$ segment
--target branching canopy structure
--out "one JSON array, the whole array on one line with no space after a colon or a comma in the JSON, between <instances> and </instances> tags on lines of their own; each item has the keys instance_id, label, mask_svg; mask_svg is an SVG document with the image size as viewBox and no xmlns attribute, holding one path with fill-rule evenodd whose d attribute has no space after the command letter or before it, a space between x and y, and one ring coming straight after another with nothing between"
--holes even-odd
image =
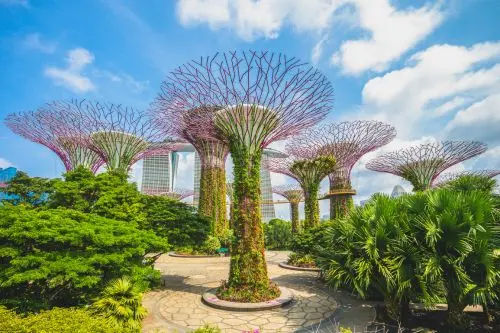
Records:
<instances>
[{"instance_id":1,"label":"branching canopy structure","mask_svg":"<svg viewBox=\"0 0 500 333\"><path fill-rule=\"evenodd\" d=\"M174 191L160 193L160 195L169 197L170 198L176 200L182 200L190 196L194 195L194 191L189 189L181 188L177 188L173 190Z\"/></svg>"},{"instance_id":2,"label":"branching canopy structure","mask_svg":"<svg viewBox=\"0 0 500 333\"><path fill-rule=\"evenodd\" d=\"M7 116L5 122L8 127L15 133L31 141L44 145L58 155L65 167L67 171L72 170L79 166L83 166L95 173L100 166L104 163L103 159L94 151L88 147L88 138L82 130L83 124L79 121L70 104L61 102L52 102L32 112L14 113Z\"/></svg>"},{"instance_id":3,"label":"branching canopy structure","mask_svg":"<svg viewBox=\"0 0 500 333\"><path fill-rule=\"evenodd\" d=\"M227 287L221 297L236 300L246 298L250 293L255 301L267 299L277 294L277 288L272 288L269 282L264 255L264 245L260 211L260 163L263 149L274 141L287 138L300 132L305 128L313 126L325 117L331 107L333 89L327 78L315 69L295 58L273 53L249 51L222 53L192 61L174 70L161 89L170 99L161 107L171 109L171 114L184 113L188 110L219 108L217 112L197 112L198 123L213 123L218 131L202 133L206 138L221 140L229 145L234 164L234 226L235 242L232 248L230 274Z\"/></svg>"},{"instance_id":4,"label":"branching canopy structure","mask_svg":"<svg viewBox=\"0 0 500 333\"><path fill-rule=\"evenodd\" d=\"M304 204L305 216L304 227L309 228L319 225L320 220L318 196L320 187L320 181L333 171L336 166L335 158L331 155L318 155L316 150L308 150L304 147L292 147L288 144L286 151L289 157L285 158L273 158L268 160L267 167L270 171L287 175L295 179L300 185L304 193L305 205Z\"/></svg>"},{"instance_id":5,"label":"branching canopy structure","mask_svg":"<svg viewBox=\"0 0 500 333\"><path fill-rule=\"evenodd\" d=\"M157 122L167 135L179 138L187 141L193 145L198 153L201 161L199 197L198 209L199 213L210 218L212 222L211 230L216 235L221 235L228 226L226 215L226 200L225 185L226 181L225 164L230 149L226 142L216 138L216 129L212 121L214 114L218 111L218 107L204 107L192 109L177 109L169 106L171 97L168 93L169 83L168 79L162 86L162 91L156 99L152 113L153 121ZM201 116L200 113L208 113ZM212 133L207 136L207 132Z\"/></svg>"},{"instance_id":6,"label":"branching canopy structure","mask_svg":"<svg viewBox=\"0 0 500 333\"><path fill-rule=\"evenodd\" d=\"M80 101L74 101L66 105L71 109L84 132L84 136L87 140L87 144L92 150L96 151L105 162L109 171L118 169L126 171L137 161L156 153L167 153L175 148L176 142L164 140L164 135L157 123L149 121L146 113L117 104L106 104L84 100Z\"/></svg>"},{"instance_id":7,"label":"branching canopy structure","mask_svg":"<svg viewBox=\"0 0 500 333\"><path fill-rule=\"evenodd\" d=\"M287 199L290 203L290 211L292 226L292 231L294 234L299 232L300 230L299 207L299 203L304 200L304 193L301 187L297 185L293 184L286 185L275 186L272 188L273 192L282 196Z\"/></svg>"},{"instance_id":8,"label":"branching canopy structure","mask_svg":"<svg viewBox=\"0 0 500 333\"><path fill-rule=\"evenodd\" d=\"M364 155L392 141L396 135L396 131L393 126L377 121L347 121L345 122L327 124L318 128L311 128L302 135L292 139L290 145L297 147L307 147L307 149L317 149L319 154L335 156L337 164L335 170L329 175L330 187L329 193L326 197L330 197L330 218L344 217L353 205L352 195L356 193L352 188L350 178L352 169L356 162Z\"/></svg>"},{"instance_id":9,"label":"branching canopy structure","mask_svg":"<svg viewBox=\"0 0 500 333\"><path fill-rule=\"evenodd\" d=\"M500 170L475 170L471 171L452 172L449 172L442 174L433 181L432 187L441 187L458 178L464 176L478 176L490 178L493 178L500 174Z\"/></svg>"},{"instance_id":10,"label":"branching canopy structure","mask_svg":"<svg viewBox=\"0 0 500 333\"><path fill-rule=\"evenodd\" d=\"M482 153L486 150L487 146L483 143L474 141L445 141L441 142L427 143L402 149L398 151L383 154L370 161L367 165L368 169L381 172L391 173L399 176L409 181L413 186L415 191L422 191L430 188L433 182L443 171L452 166Z\"/></svg>"}]
</instances>

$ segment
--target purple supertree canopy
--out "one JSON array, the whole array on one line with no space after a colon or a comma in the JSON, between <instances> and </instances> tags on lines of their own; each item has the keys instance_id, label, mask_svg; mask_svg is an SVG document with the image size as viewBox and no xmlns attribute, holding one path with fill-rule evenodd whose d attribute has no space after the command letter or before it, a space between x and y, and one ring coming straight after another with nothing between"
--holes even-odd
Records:
<instances>
[{"instance_id":1,"label":"purple supertree canopy","mask_svg":"<svg viewBox=\"0 0 500 333\"><path fill-rule=\"evenodd\" d=\"M370 161L367 165L368 169L381 172L391 173L402 177L411 182L415 190L424 190L430 188L434 180L446 169L456 164L480 154L484 152L487 148L486 144L474 141L443 141L423 144L406 148L396 151L383 154Z\"/></svg>"},{"instance_id":2,"label":"purple supertree canopy","mask_svg":"<svg viewBox=\"0 0 500 333\"><path fill-rule=\"evenodd\" d=\"M293 202L297 202L297 203L304 200L304 193L301 187L297 184L287 184L285 185L273 186L272 189L273 192L280 195L288 200L288 201Z\"/></svg>"},{"instance_id":3,"label":"purple supertree canopy","mask_svg":"<svg viewBox=\"0 0 500 333\"><path fill-rule=\"evenodd\" d=\"M328 124L317 128L312 128L308 130L301 135L293 138L287 143L288 150L295 151L305 148L310 149L317 149L320 154L332 155L335 156L337 166L334 172L329 175L331 187L346 189L350 189L350 177L351 171L355 163L364 155L392 141L396 135L396 131L393 126L377 121L346 121L344 122Z\"/></svg>"},{"instance_id":4,"label":"purple supertree canopy","mask_svg":"<svg viewBox=\"0 0 500 333\"><path fill-rule=\"evenodd\" d=\"M453 172L449 172L442 174L433 181L432 187L439 187L443 186L456 179L463 176L480 176L484 177L493 178L500 174L500 170L466 170L468 171Z\"/></svg>"},{"instance_id":5,"label":"purple supertree canopy","mask_svg":"<svg viewBox=\"0 0 500 333\"><path fill-rule=\"evenodd\" d=\"M104 162L100 156L88 147L85 135L81 130L82 124L77 122L77 117L67 109L61 110L62 104L58 102L52 102L42 107L35 111L9 114L5 120L6 125L15 133L31 141L44 145L58 155L65 167L67 171L72 170L78 166L85 166L95 172Z\"/></svg>"},{"instance_id":6,"label":"purple supertree canopy","mask_svg":"<svg viewBox=\"0 0 500 333\"><path fill-rule=\"evenodd\" d=\"M168 106L169 98L163 91L164 82L162 85L162 91L156 99L150 114L153 122L156 122L166 135L185 140L192 144L198 153L203 166L224 168L227 157L229 153L229 147L226 142L217 139L215 127L212 120L214 115L220 108L214 107L205 107L194 109L176 110L176 112ZM205 116L200 114L205 112Z\"/></svg>"},{"instance_id":7,"label":"purple supertree canopy","mask_svg":"<svg viewBox=\"0 0 500 333\"><path fill-rule=\"evenodd\" d=\"M216 112L215 121L213 112L198 112L193 116L201 118L196 123L209 125L214 120L219 131L208 131L200 126L196 135L226 140L228 135L236 136L248 144L263 148L272 142L298 133L303 129L314 125L324 118L330 109L333 96L333 89L327 78L315 69L295 58L268 52L247 51L249 52L236 52L218 53L210 57L204 57L190 62L174 70L162 85L162 109L176 119L181 117L188 110L210 109L217 107L225 110Z\"/></svg>"},{"instance_id":8,"label":"purple supertree canopy","mask_svg":"<svg viewBox=\"0 0 500 333\"><path fill-rule=\"evenodd\" d=\"M160 153L167 153L176 148L177 141L165 140L165 135L157 123L150 121L146 113L118 104L109 104L84 100L74 100L70 102L64 102L63 107L71 110L80 126L89 147L98 153L105 162L109 170L116 169L127 170L137 161L150 155Z\"/></svg>"}]
</instances>

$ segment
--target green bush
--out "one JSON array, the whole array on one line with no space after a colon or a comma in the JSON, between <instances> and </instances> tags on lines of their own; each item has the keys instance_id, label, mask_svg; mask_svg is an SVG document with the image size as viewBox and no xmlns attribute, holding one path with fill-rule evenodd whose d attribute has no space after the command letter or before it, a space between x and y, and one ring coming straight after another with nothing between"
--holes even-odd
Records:
<instances>
[{"instance_id":1,"label":"green bush","mask_svg":"<svg viewBox=\"0 0 500 333\"><path fill-rule=\"evenodd\" d=\"M140 331L142 320L147 316L147 311L142 305L142 295L138 289L130 279L126 277L110 282L103 291L98 300L96 300L92 306L96 311L97 314L105 317L109 320L116 326L122 327L134 331Z\"/></svg>"},{"instance_id":2,"label":"green bush","mask_svg":"<svg viewBox=\"0 0 500 333\"><path fill-rule=\"evenodd\" d=\"M9 196L1 201L16 204L26 204L34 206L42 206L46 204L46 199L54 191L53 184L59 180L53 180L37 177L29 177L25 172L17 171L16 175L11 180L7 182L8 186L3 191Z\"/></svg>"},{"instance_id":3,"label":"green bush","mask_svg":"<svg viewBox=\"0 0 500 333\"><path fill-rule=\"evenodd\" d=\"M268 223L264 225L265 240L266 248L272 250L289 250L292 239L291 223L287 221L280 219L274 218L276 219L271 219Z\"/></svg>"},{"instance_id":4,"label":"green bush","mask_svg":"<svg viewBox=\"0 0 500 333\"><path fill-rule=\"evenodd\" d=\"M319 226L307 229L293 236L291 244L291 250L297 253L307 254L311 254L315 253L316 248L328 245L329 241L327 237L326 232L335 222L328 221L330 222L322 222Z\"/></svg>"},{"instance_id":5,"label":"green bush","mask_svg":"<svg viewBox=\"0 0 500 333\"><path fill-rule=\"evenodd\" d=\"M481 304L487 309L487 304L499 300L494 287L498 285L500 266L493 254L493 226L496 222L491 195L483 191L453 191L445 188L392 199L383 195L377 195L363 207L355 209L347 219L335 221L325 232L327 244L318 248L316 260L327 282L334 287L347 287L365 298L375 291L384 298L388 314L394 319L405 322L408 318L410 301L425 302L428 306L445 299L448 305L448 324L455 327L466 327L463 312L464 307L469 304Z\"/></svg>"},{"instance_id":6,"label":"green bush","mask_svg":"<svg viewBox=\"0 0 500 333\"><path fill-rule=\"evenodd\" d=\"M21 309L74 305L84 303L101 291L108 281L127 274L143 288L147 288L152 282L159 280L159 273L143 262L145 254L156 251L164 251L168 249L168 243L149 231L140 230L133 224L62 208L58 209L37 211L23 206L9 206L0 206L0 297L4 303L8 303Z\"/></svg>"},{"instance_id":7,"label":"green bush","mask_svg":"<svg viewBox=\"0 0 500 333\"><path fill-rule=\"evenodd\" d=\"M131 332L130 330L124 329L119 326L115 325L105 318L83 309L71 308L55 308L35 314L31 314L25 317L21 317L12 311L8 310L0 306L0 332L37 333L47 333L51 332L64 333L122 333Z\"/></svg>"},{"instance_id":8,"label":"green bush","mask_svg":"<svg viewBox=\"0 0 500 333\"><path fill-rule=\"evenodd\" d=\"M293 266L307 268L311 268L316 267L315 258L313 255L309 254L295 253L291 253L289 256L287 263Z\"/></svg>"},{"instance_id":9,"label":"green bush","mask_svg":"<svg viewBox=\"0 0 500 333\"><path fill-rule=\"evenodd\" d=\"M202 246L201 249L204 253L209 254L216 254L218 249L220 249L221 245L219 240L217 237L213 236L209 236L205 241Z\"/></svg>"}]
</instances>

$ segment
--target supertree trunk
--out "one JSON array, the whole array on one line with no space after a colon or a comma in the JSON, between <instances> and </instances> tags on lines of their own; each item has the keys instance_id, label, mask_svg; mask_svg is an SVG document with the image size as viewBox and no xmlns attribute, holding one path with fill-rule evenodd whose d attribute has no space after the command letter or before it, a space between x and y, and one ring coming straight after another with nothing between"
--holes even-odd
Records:
<instances>
[{"instance_id":1,"label":"supertree trunk","mask_svg":"<svg viewBox=\"0 0 500 333\"><path fill-rule=\"evenodd\" d=\"M264 253L265 249L263 231L261 225L260 167L262 151L258 150L251 153L247 147L237 143L230 144L230 150L234 165L234 179L233 186L234 194L233 198L234 202L233 221L236 240L233 244L231 255L230 271L228 284L230 288L254 290L258 292L266 292L269 288L269 279L267 275L267 267Z\"/></svg>"},{"instance_id":2,"label":"supertree trunk","mask_svg":"<svg viewBox=\"0 0 500 333\"><path fill-rule=\"evenodd\" d=\"M319 188L319 184L314 184L304 189L305 201L304 209L305 211L305 218L304 229L308 229L319 225L320 221L320 214L318 198Z\"/></svg>"},{"instance_id":3,"label":"supertree trunk","mask_svg":"<svg viewBox=\"0 0 500 333\"><path fill-rule=\"evenodd\" d=\"M351 185L348 177L350 171L343 168L339 168L330 175L330 219L342 218L346 217L354 206L353 200L352 196L354 192L351 188Z\"/></svg>"},{"instance_id":4,"label":"supertree trunk","mask_svg":"<svg viewBox=\"0 0 500 333\"><path fill-rule=\"evenodd\" d=\"M290 211L292 227L292 233L295 234L299 233L301 228L300 229L299 209L299 202L290 202Z\"/></svg>"},{"instance_id":5,"label":"supertree trunk","mask_svg":"<svg viewBox=\"0 0 500 333\"><path fill-rule=\"evenodd\" d=\"M212 232L217 236L221 235L222 232L229 227L226 215L226 200L225 177L225 171L224 167L219 167L207 166L202 164L200 176L200 192L198 210L199 214L210 218L212 223L211 228Z\"/></svg>"}]
</instances>

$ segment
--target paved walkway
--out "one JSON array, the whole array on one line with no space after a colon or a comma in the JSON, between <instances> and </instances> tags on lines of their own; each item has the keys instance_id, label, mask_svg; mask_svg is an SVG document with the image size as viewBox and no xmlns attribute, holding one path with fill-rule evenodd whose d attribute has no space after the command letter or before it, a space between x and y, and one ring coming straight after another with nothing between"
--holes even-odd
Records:
<instances>
[{"instance_id":1,"label":"paved walkway","mask_svg":"<svg viewBox=\"0 0 500 333\"><path fill-rule=\"evenodd\" d=\"M359 332L363 330L374 317L374 310L372 304L357 300L342 292L334 292L325 287L317 278L317 273L294 271L281 268L277 264L286 260L288 253L283 251L270 251L266 253L269 275L275 282L292 290L294 297L293 303L283 308L256 312L237 312L218 310L207 306L201 302L201 294L207 290L218 286L221 280L227 278L229 267L229 258L176 258L164 255L158 259L156 266L162 273L165 287L144 295L144 304L150 313L143 323L143 332L188 332L207 323L216 325L227 333L238 333L259 328L261 333L282 332L332 332L335 325L354 328Z\"/></svg>"}]
</instances>

